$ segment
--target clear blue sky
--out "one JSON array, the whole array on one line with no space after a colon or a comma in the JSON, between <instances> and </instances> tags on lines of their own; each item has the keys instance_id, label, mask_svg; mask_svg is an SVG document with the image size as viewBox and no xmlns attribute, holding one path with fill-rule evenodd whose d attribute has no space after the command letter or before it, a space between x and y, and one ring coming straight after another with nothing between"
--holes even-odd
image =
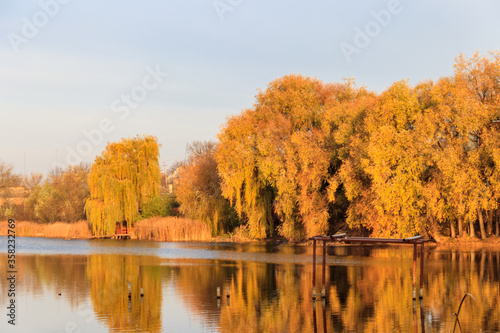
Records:
<instances>
[{"instance_id":1,"label":"clear blue sky","mask_svg":"<svg viewBox=\"0 0 500 333\"><path fill-rule=\"evenodd\" d=\"M461 52L470 56L477 50L484 52L500 49L500 1L432 0L411 1L337 0L322 1L202 0L85 1L81 0L2 0L0 4L0 159L13 164L18 172L49 172L57 160L63 167L68 162L92 162L105 148L106 143L125 137L148 134L156 136L162 146L160 161L168 165L184 158L186 144L196 140L213 140L227 117L253 105L256 92L278 77L293 73L314 77L326 82L337 82L353 76L357 83L376 91L381 91L397 80L409 79L412 84L452 74L454 58Z\"/></svg>"}]
</instances>

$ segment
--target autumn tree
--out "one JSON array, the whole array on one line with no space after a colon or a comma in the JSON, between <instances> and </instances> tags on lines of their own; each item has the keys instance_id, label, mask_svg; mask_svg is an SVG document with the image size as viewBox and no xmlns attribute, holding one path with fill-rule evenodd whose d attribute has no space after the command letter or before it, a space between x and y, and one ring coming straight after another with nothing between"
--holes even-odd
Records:
<instances>
[{"instance_id":1,"label":"autumn tree","mask_svg":"<svg viewBox=\"0 0 500 333\"><path fill-rule=\"evenodd\" d=\"M52 186L49 182L46 182L41 185L36 187L31 193L24 203L25 214L30 218L38 222L45 223L52 223L57 221L61 221L60 207L59 203L61 202L61 193ZM82 204L83 206L83 199Z\"/></svg>"},{"instance_id":2,"label":"autumn tree","mask_svg":"<svg viewBox=\"0 0 500 333\"><path fill-rule=\"evenodd\" d=\"M85 201L89 195L88 181L88 177L90 170L90 165L84 164L78 165L70 165L64 170L56 169L48 176L48 181L59 194L58 204L61 221L74 222L85 218L85 214L84 207Z\"/></svg>"},{"instance_id":3,"label":"autumn tree","mask_svg":"<svg viewBox=\"0 0 500 333\"><path fill-rule=\"evenodd\" d=\"M222 181L221 188L223 196L229 199L242 220L246 220L252 237L261 238L266 237L266 232L274 229L272 213L272 204L275 195L272 187L261 177L256 165L256 148L257 125L255 121L255 111L247 110L240 115L229 118L224 128L218 135L220 141L218 149L215 155Z\"/></svg>"},{"instance_id":4,"label":"autumn tree","mask_svg":"<svg viewBox=\"0 0 500 333\"><path fill-rule=\"evenodd\" d=\"M210 229L213 236L218 235L232 230L239 222L236 212L227 199L223 197L220 185L220 179L214 155L217 148L217 144L211 141L203 142L196 141L188 146L189 158L187 162L178 169L178 179L175 188L176 198L180 205L180 212L185 216L191 219L205 222Z\"/></svg>"},{"instance_id":5,"label":"autumn tree","mask_svg":"<svg viewBox=\"0 0 500 333\"><path fill-rule=\"evenodd\" d=\"M47 223L59 221L68 222L75 222L79 220L85 219L84 203L89 194L88 183L89 166L82 164L80 165L70 165L64 170L59 168L52 170L45 181L43 182L40 174L33 174L25 179L25 183L29 185L30 193L29 197L24 202L24 217L30 219L40 222Z\"/></svg>"},{"instance_id":6,"label":"autumn tree","mask_svg":"<svg viewBox=\"0 0 500 333\"><path fill-rule=\"evenodd\" d=\"M498 204L498 127L495 121L499 119L498 86L498 52L485 57L477 54L469 59L461 55L456 61L455 73L452 77L440 79L436 84L430 81L422 83L413 88L405 81L397 82L371 101L371 105L360 99L351 105L337 105L338 113L343 119L337 134L337 142L343 146L338 180L344 185L349 202L348 217L351 226L361 225L367 227L375 235L396 235L403 236L427 232L438 240L443 229L454 237L457 232L461 235L465 222L469 225L470 234L475 235L474 227L477 222L483 238L492 231Z\"/></svg>"},{"instance_id":7,"label":"autumn tree","mask_svg":"<svg viewBox=\"0 0 500 333\"><path fill-rule=\"evenodd\" d=\"M427 81L413 87L405 80L397 82L378 95L356 86L349 80L341 84L324 84L319 81L295 75L287 76L271 82L266 90L257 94L255 106L230 119L219 134L220 143L216 156L221 177L223 195L231 201L242 218L247 221L253 237L264 237L276 230L290 240L329 231L346 213L349 226L367 228L373 235L402 237L426 233L439 240L443 233L451 236L462 235L467 224L472 237L478 229L483 239L493 233L494 226L498 235L500 190L500 106L500 56L497 51L485 56L457 57L454 75L434 81Z\"/></svg>"},{"instance_id":8,"label":"autumn tree","mask_svg":"<svg viewBox=\"0 0 500 333\"><path fill-rule=\"evenodd\" d=\"M14 168L12 164L0 160L0 198L9 197L11 188L17 186L21 185L22 181L22 177L18 174L14 172Z\"/></svg>"},{"instance_id":9,"label":"autumn tree","mask_svg":"<svg viewBox=\"0 0 500 333\"><path fill-rule=\"evenodd\" d=\"M22 182L28 191L31 191L35 189L35 188L43 183L44 178L43 174L34 172L32 172L28 175L24 176Z\"/></svg>"},{"instance_id":10,"label":"autumn tree","mask_svg":"<svg viewBox=\"0 0 500 333\"><path fill-rule=\"evenodd\" d=\"M460 159L460 165L456 165L455 170L462 174L461 181L454 183L454 191L462 195L463 214L470 223L471 235L474 236L473 223L476 219L479 224L479 230L483 239L487 238L487 229L491 234L492 224L492 214L487 214L497 209L500 196L498 146L500 142L500 135L496 121L500 120L500 55L497 51L483 57L479 52L468 58L461 54L456 60L452 94L456 97L449 104L449 109L454 112L453 123L457 144L457 160ZM489 227L486 229L484 223L486 219Z\"/></svg>"},{"instance_id":11,"label":"autumn tree","mask_svg":"<svg viewBox=\"0 0 500 333\"><path fill-rule=\"evenodd\" d=\"M431 232L435 238L439 239L439 227L448 230L451 237L458 235L462 237L465 224L469 225L469 235L475 236L475 225L478 220L482 238L486 237L483 219L487 219L489 228L492 229L492 214L498 206L498 169L494 157L495 143L498 138L498 132L495 128L495 119L498 119L498 86L498 57L484 57L477 54L468 59L462 55L456 59L455 72L453 76L440 79L436 84L428 83L424 89L420 89L420 104L424 111L423 124L425 131L420 142L428 158L427 180L424 191L426 202L426 215Z\"/></svg>"},{"instance_id":12,"label":"autumn tree","mask_svg":"<svg viewBox=\"0 0 500 333\"><path fill-rule=\"evenodd\" d=\"M373 200L373 192L369 191L372 183L371 177L365 170L369 161L367 154L369 139L369 133L367 129L367 115L371 113L378 103L378 96L363 87L357 87L353 80L348 80L343 84L341 89L329 102L325 114L327 130L332 132L339 148L339 157L341 164L331 180L330 197L339 200L333 196L339 189L343 189L344 194L348 201L346 214L348 225L352 228L370 228L370 222L376 218L372 204Z\"/></svg>"},{"instance_id":13,"label":"autumn tree","mask_svg":"<svg viewBox=\"0 0 500 333\"><path fill-rule=\"evenodd\" d=\"M0 218L7 219L15 217L16 213L16 208L10 199L14 193L13 188L21 185L22 180L21 176L14 172L14 168L12 164L0 160Z\"/></svg>"},{"instance_id":14,"label":"autumn tree","mask_svg":"<svg viewBox=\"0 0 500 333\"><path fill-rule=\"evenodd\" d=\"M96 158L90 172L89 181L90 196L86 202L85 207L86 214L94 234L99 235L113 234L115 230L115 222L126 220L129 228L135 222L143 205L152 197L158 194L160 187L159 146L155 137L151 136L138 137L123 139L118 142L109 143L101 155Z\"/></svg>"},{"instance_id":15,"label":"autumn tree","mask_svg":"<svg viewBox=\"0 0 500 333\"><path fill-rule=\"evenodd\" d=\"M349 153L344 160L339 174L346 187L346 193L352 205L349 210L349 221L351 225L361 224L369 228L374 235L387 236L395 235L406 236L421 232L424 228L422 216L424 206L422 180L427 165L418 140L420 110L417 97L405 80L395 83L380 95L375 102L372 97L358 105L363 118L355 121L362 121L362 126L358 127L350 144Z\"/></svg>"},{"instance_id":16,"label":"autumn tree","mask_svg":"<svg viewBox=\"0 0 500 333\"><path fill-rule=\"evenodd\" d=\"M342 90L336 85L324 85L318 80L295 75L289 75L271 82L266 90L257 93L255 106L230 119L219 135L220 144L216 156L222 180L223 194L232 201L240 215L247 219L253 237L261 238L273 234L276 220L279 234L289 239L299 239L303 237L328 232L330 211L336 189L330 190L330 181L339 164L337 148L330 127L324 122L326 104L335 92Z\"/></svg>"}]
</instances>

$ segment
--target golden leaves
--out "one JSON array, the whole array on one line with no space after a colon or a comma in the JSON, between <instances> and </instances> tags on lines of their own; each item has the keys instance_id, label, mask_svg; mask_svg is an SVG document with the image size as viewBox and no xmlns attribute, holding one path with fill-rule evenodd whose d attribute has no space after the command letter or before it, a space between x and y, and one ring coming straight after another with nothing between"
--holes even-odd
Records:
<instances>
[{"instance_id":1,"label":"golden leaves","mask_svg":"<svg viewBox=\"0 0 500 333\"><path fill-rule=\"evenodd\" d=\"M179 181L176 187L176 195L180 205L180 210L186 217L201 221L207 225L214 237L225 232L231 231L237 224L237 218L236 213L229 203L222 195L220 185L220 180L214 155L217 145L212 142L194 142L190 147L191 155L189 160L179 173Z\"/></svg>"},{"instance_id":2,"label":"golden leaves","mask_svg":"<svg viewBox=\"0 0 500 333\"><path fill-rule=\"evenodd\" d=\"M242 113L239 117L231 118L219 135L220 143L217 158L223 185L223 194L234 202L241 216L245 215L251 228L256 229L260 237L273 232L273 212L280 220L279 233L289 239L299 239L307 235L328 232L329 204L327 189L330 173L329 168L336 165L337 156L327 117L326 102L332 100L332 93L341 94L342 90L340 85L324 85L317 80L295 75L289 75L271 82L266 90L258 93L255 107Z\"/></svg>"},{"instance_id":3,"label":"golden leaves","mask_svg":"<svg viewBox=\"0 0 500 333\"><path fill-rule=\"evenodd\" d=\"M230 200L258 237L273 231L273 224L277 217L280 235L293 239L328 231L345 217L351 226L367 226L375 235L398 236L403 237L436 229L433 223L454 223L458 217L474 222L479 210L497 209L500 196L500 124L500 57L497 51L487 56L475 55L471 58L459 57L455 66L455 76L436 81L426 81L412 88L407 80L396 82L379 95L357 87L351 79L341 84L328 84L298 75L289 75L271 82L266 90L259 92L255 106L230 119L219 135L220 145L216 155L222 182L222 194Z\"/></svg>"},{"instance_id":4,"label":"golden leaves","mask_svg":"<svg viewBox=\"0 0 500 333\"><path fill-rule=\"evenodd\" d=\"M99 235L113 234L115 230L115 222L125 220L131 223L135 222L141 206L153 196L159 193L160 180L159 157L159 148L156 137L151 136L123 139L119 142L109 143L103 153L95 159L89 178L90 197L86 201L85 209L94 234Z\"/></svg>"}]
</instances>

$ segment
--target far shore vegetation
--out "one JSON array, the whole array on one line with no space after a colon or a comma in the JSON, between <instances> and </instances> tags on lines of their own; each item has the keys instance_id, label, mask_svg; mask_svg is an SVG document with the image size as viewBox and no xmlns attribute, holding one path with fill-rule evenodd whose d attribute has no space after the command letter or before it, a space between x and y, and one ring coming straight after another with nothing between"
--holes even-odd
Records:
<instances>
[{"instance_id":1,"label":"far shore vegetation","mask_svg":"<svg viewBox=\"0 0 500 333\"><path fill-rule=\"evenodd\" d=\"M264 91L259 91L252 107L228 118L218 134L218 142L192 142L186 160L177 162L166 172L161 171L159 161L159 144L154 136L137 136L110 143L91 165L70 165L66 169L56 168L49 174L18 175L10 163L0 160L0 221L15 218L17 236L77 238L114 234L116 222L125 221L139 239L161 241L210 241L214 240L243 241L271 238L300 243L313 235L343 233L376 237L406 237L421 234L440 243L490 242L497 245L500 234L500 51L455 58L454 75L411 85L407 80L397 81L380 94L358 86L352 78L339 83L325 83L317 79L296 75L288 75L272 81ZM7 235L7 223L0 223L0 235Z\"/></svg>"}]
</instances>

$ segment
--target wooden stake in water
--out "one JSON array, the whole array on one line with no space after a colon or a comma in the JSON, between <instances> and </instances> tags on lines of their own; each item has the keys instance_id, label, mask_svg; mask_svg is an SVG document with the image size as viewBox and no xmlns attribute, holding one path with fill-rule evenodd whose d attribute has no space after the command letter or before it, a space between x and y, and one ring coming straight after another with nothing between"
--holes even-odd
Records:
<instances>
[{"instance_id":1,"label":"wooden stake in water","mask_svg":"<svg viewBox=\"0 0 500 333\"><path fill-rule=\"evenodd\" d=\"M413 263L413 277L412 281L413 285L412 292L412 297L414 301L416 298L416 270L417 252L417 245L418 244L414 243Z\"/></svg>"},{"instance_id":2,"label":"wooden stake in water","mask_svg":"<svg viewBox=\"0 0 500 333\"><path fill-rule=\"evenodd\" d=\"M326 273L325 274L326 266L326 241L323 241L323 249L322 268L322 292L321 296L324 297L325 282L326 278L325 279Z\"/></svg>"},{"instance_id":3,"label":"wooden stake in water","mask_svg":"<svg viewBox=\"0 0 500 333\"><path fill-rule=\"evenodd\" d=\"M315 299L316 297L315 287L316 279L316 239L313 239L313 264L312 283L312 298Z\"/></svg>"},{"instance_id":4,"label":"wooden stake in water","mask_svg":"<svg viewBox=\"0 0 500 333\"><path fill-rule=\"evenodd\" d=\"M423 279L424 261L424 244L422 241L421 245L421 249L420 254L421 252L420 267L420 287L419 298L422 299L423 299Z\"/></svg>"}]
</instances>

